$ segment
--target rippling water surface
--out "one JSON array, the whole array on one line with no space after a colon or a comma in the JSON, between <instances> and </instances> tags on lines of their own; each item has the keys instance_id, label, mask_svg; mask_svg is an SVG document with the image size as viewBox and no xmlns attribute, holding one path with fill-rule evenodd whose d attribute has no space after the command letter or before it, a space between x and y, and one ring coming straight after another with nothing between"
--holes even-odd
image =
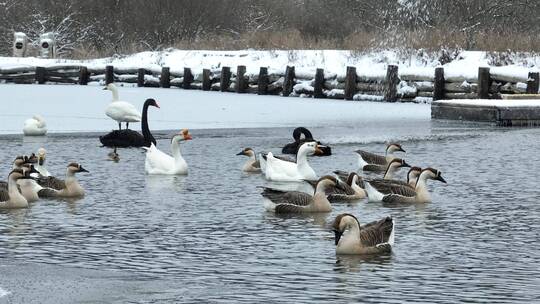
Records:
<instances>
[{"instance_id":1,"label":"rippling water surface","mask_svg":"<svg viewBox=\"0 0 540 304\"><path fill-rule=\"evenodd\" d=\"M333 213L314 216L278 216L264 212L259 185L302 189L303 185L267 183L260 175L244 174L239 169L246 159L235 155L244 147L276 151L290 140L291 128L192 130L194 140L183 144L182 151L190 167L190 176L148 176L144 174L144 153L138 149L120 149L120 164L106 161L108 149L99 147L97 134L52 135L42 139L0 136L0 172L5 178L15 155L34 151L43 145L48 151L48 170L61 176L68 161L78 161L91 172L78 176L88 195L84 199L71 201L44 200L34 203L26 210L0 211L0 303L114 302L118 303L189 302L287 302L294 303L363 302L384 303L419 302L532 302L540 298L540 250L537 245L540 218L538 158L540 129L501 129L483 125L463 125L419 121L406 124L343 125L312 128L313 135L332 145L334 156L309 159L320 175L339 169L350 170L356 167L355 148L383 153L385 140L399 140L408 152L405 158L413 165L436 167L442 171L449 185L431 182L434 203L409 206L389 206L364 202L335 204ZM389 215L396 219L396 243L392 254L370 258L336 257L333 236L328 227L335 216L344 212L354 213L364 223ZM169 131L158 134L158 147L169 152Z\"/></svg>"}]
</instances>

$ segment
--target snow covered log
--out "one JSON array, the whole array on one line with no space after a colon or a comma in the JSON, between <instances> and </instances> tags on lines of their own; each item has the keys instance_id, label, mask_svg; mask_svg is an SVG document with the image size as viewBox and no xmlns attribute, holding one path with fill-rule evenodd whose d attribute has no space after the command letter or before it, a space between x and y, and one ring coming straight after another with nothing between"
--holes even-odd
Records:
<instances>
[{"instance_id":1,"label":"snow covered log","mask_svg":"<svg viewBox=\"0 0 540 304\"><path fill-rule=\"evenodd\" d=\"M451 93L476 93L478 89L478 84L474 83L469 83L465 81L461 83L453 83L455 82L449 83L445 83L445 84L444 88L446 92Z\"/></svg>"},{"instance_id":2,"label":"snow covered log","mask_svg":"<svg viewBox=\"0 0 540 304\"><path fill-rule=\"evenodd\" d=\"M378 83L372 83L358 82L356 85L357 90L361 92L383 92L385 88L386 87L382 84Z\"/></svg>"}]
</instances>

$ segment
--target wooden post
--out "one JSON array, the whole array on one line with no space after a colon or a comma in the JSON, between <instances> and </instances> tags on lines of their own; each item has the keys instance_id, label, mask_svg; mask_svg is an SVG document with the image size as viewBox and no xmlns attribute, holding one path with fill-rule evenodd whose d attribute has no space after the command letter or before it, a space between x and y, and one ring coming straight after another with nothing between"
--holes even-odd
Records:
<instances>
[{"instance_id":1,"label":"wooden post","mask_svg":"<svg viewBox=\"0 0 540 304\"><path fill-rule=\"evenodd\" d=\"M316 71L315 77L314 90L314 98L323 98L325 97L323 93L324 79L324 70L319 68Z\"/></svg>"},{"instance_id":2,"label":"wooden post","mask_svg":"<svg viewBox=\"0 0 540 304\"><path fill-rule=\"evenodd\" d=\"M114 67L109 65L110 66L106 66L105 76L105 80L106 84L114 83Z\"/></svg>"},{"instance_id":3,"label":"wooden post","mask_svg":"<svg viewBox=\"0 0 540 304\"><path fill-rule=\"evenodd\" d=\"M36 67L36 80L38 83L39 84L44 84L45 82L46 73L46 69L43 67Z\"/></svg>"},{"instance_id":4,"label":"wooden post","mask_svg":"<svg viewBox=\"0 0 540 304\"><path fill-rule=\"evenodd\" d=\"M162 67L162 71L160 77L160 84L162 88L170 88L170 68L168 67Z\"/></svg>"},{"instance_id":5,"label":"wooden post","mask_svg":"<svg viewBox=\"0 0 540 304\"><path fill-rule=\"evenodd\" d=\"M146 72L144 68L139 68L137 74L137 86L140 87L144 87L145 83L145 76Z\"/></svg>"},{"instance_id":6,"label":"wooden post","mask_svg":"<svg viewBox=\"0 0 540 304\"><path fill-rule=\"evenodd\" d=\"M258 78L258 89L257 94L260 95L267 95L268 91L269 79L268 72L268 68L266 67L260 67L260 70Z\"/></svg>"},{"instance_id":7,"label":"wooden post","mask_svg":"<svg viewBox=\"0 0 540 304\"><path fill-rule=\"evenodd\" d=\"M89 81L89 75L88 68L85 66L81 66L79 72L79 84L82 85L87 85Z\"/></svg>"},{"instance_id":8,"label":"wooden post","mask_svg":"<svg viewBox=\"0 0 540 304\"><path fill-rule=\"evenodd\" d=\"M245 77L246 70L246 66L239 65L241 66L237 66L237 70L236 79L237 79L236 86L236 92L239 93L245 93L248 85L247 81Z\"/></svg>"},{"instance_id":9,"label":"wooden post","mask_svg":"<svg viewBox=\"0 0 540 304\"><path fill-rule=\"evenodd\" d=\"M293 90L295 74L295 67L293 66L287 66L285 73L284 81L283 86L283 91L282 95L285 97L289 96L292 92Z\"/></svg>"},{"instance_id":10,"label":"wooden post","mask_svg":"<svg viewBox=\"0 0 540 304\"><path fill-rule=\"evenodd\" d=\"M527 94L538 94L539 90L540 82L540 73L538 72L531 72L528 74L527 89Z\"/></svg>"},{"instance_id":11,"label":"wooden post","mask_svg":"<svg viewBox=\"0 0 540 304\"><path fill-rule=\"evenodd\" d=\"M221 75L220 84L220 88L221 92L229 91L228 90L230 85L230 81L231 75L230 67L223 66L222 68Z\"/></svg>"},{"instance_id":12,"label":"wooden post","mask_svg":"<svg viewBox=\"0 0 540 304\"><path fill-rule=\"evenodd\" d=\"M445 99L445 83L444 68L442 67L437 67L435 70L435 80L434 84L433 101L441 100Z\"/></svg>"},{"instance_id":13,"label":"wooden post","mask_svg":"<svg viewBox=\"0 0 540 304\"><path fill-rule=\"evenodd\" d=\"M490 68L488 67L481 67L479 68L478 77L478 99L488 99L489 97L489 89L491 84L490 73Z\"/></svg>"},{"instance_id":14,"label":"wooden post","mask_svg":"<svg viewBox=\"0 0 540 304\"><path fill-rule=\"evenodd\" d=\"M191 87L191 83L193 82L193 78L194 79L190 68L184 67L183 85L183 89L190 89Z\"/></svg>"},{"instance_id":15,"label":"wooden post","mask_svg":"<svg viewBox=\"0 0 540 304\"><path fill-rule=\"evenodd\" d=\"M389 65L387 68L386 81L386 85L384 97L386 101L391 102L396 102L397 100L397 87L399 83L398 68L398 66L394 65Z\"/></svg>"},{"instance_id":16,"label":"wooden post","mask_svg":"<svg viewBox=\"0 0 540 304\"><path fill-rule=\"evenodd\" d=\"M210 70L208 69L203 69L202 80L202 90L207 91L211 90Z\"/></svg>"},{"instance_id":17,"label":"wooden post","mask_svg":"<svg viewBox=\"0 0 540 304\"><path fill-rule=\"evenodd\" d=\"M356 81L357 83L356 68L354 67L348 66L346 70L345 87L344 93L346 101L347 100L353 100L354 95L356 92Z\"/></svg>"}]
</instances>

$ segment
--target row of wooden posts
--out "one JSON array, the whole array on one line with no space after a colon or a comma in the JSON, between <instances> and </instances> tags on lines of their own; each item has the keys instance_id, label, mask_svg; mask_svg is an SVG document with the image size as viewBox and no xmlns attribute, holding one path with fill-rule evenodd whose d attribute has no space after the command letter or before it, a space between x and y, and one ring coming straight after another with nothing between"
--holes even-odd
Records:
<instances>
[{"instance_id":1,"label":"row of wooden posts","mask_svg":"<svg viewBox=\"0 0 540 304\"><path fill-rule=\"evenodd\" d=\"M62 79L62 76L66 77L66 73L59 71L51 71L44 67L35 67L35 78L38 84L43 84L48 81L59 82L77 82L81 85L88 85L91 73L87 67L81 66L78 72L73 72L69 75L74 78L78 77L78 81ZM384 100L394 102L398 100L398 86L401 81L398 72L398 66L390 64L387 68L386 76L381 85ZM493 80L488 67L480 67L478 73L478 81L477 92L472 94L481 99L496 98L494 92L490 90ZM353 100L354 96L358 91L357 83L358 79L355 67L349 66L346 70L345 80L342 99ZM442 100L447 98L445 84L444 68L437 67L434 74L433 100ZM282 87L282 96L288 96L292 94L295 83L295 66L287 66ZM236 79L235 92L240 93L247 93L249 81L246 75L246 66L241 65L236 68ZM319 68L316 72L313 81L313 98L325 98L324 89L325 77L324 70ZM256 93L260 95L267 95L270 81L267 67L261 67L259 71ZM220 83L220 91L230 91L232 73L230 67L225 66L221 68ZM537 94L539 90L540 76L538 72L530 72L527 82L527 94ZM162 67L158 85L163 88L171 88L171 72L169 67ZM194 81L194 76L190 68L185 67L183 71L183 81L180 87L191 90L191 85ZM212 90L212 75L210 69L203 69L202 76L202 90L207 91ZM143 87L148 85L145 80L148 70L140 67L137 71L137 79L136 83L138 87ZM115 82L115 74L114 67L110 65L105 67L105 83L107 84Z\"/></svg>"}]
</instances>

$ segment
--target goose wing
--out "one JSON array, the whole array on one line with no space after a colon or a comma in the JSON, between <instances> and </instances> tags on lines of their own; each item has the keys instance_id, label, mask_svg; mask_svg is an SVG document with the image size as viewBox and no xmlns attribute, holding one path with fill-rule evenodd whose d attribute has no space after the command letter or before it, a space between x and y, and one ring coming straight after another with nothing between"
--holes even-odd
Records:
<instances>
[{"instance_id":1,"label":"goose wing","mask_svg":"<svg viewBox=\"0 0 540 304\"><path fill-rule=\"evenodd\" d=\"M35 181L43 188L48 188L56 190L61 190L66 188L66 185L64 181L55 177L51 176L46 177L42 176Z\"/></svg>"},{"instance_id":2,"label":"goose wing","mask_svg":"<svg viewBox=\"0 0 540 304\"><path fill-rule=\"evenodd\" d=\"M277 204L275 208L275 213L281 214L296 213L302 213L305 211L305 207L292 204L289 204L283 203L281 204Z\"/></svg>"},{"instance_id":3,"label":"goose wing","mask_svg":"<svg viewBox=\"0 0 540 304\"><path fill-rule=\"evenodd\" d=\"M377 172L385 171L386 170L386 166L384 165L370 164L368 164L362 167L363 172L364 171Z\"/></svg>"},{"instance_id":4,"label":"goose wing","mask_svg":"<svg viewBox=\"0 0 540 304\"><path fill-rule=\"evenodd\" d=\"M335 170L337 171L333 171L333 172L339 180L345 183L346 183L350 174L349 172L341 170Z\"/></svg>"},{"instance_id":5,"label":"goose wing","mask_svg":"<svg viewBox=\"0 0 540 304\"><path fill-rule=\"evenodd\" d=\"M386 194L394 194L406 197L412 197L416 196L416 192L414 188L409 185L405 183L402 183L398 181L389 181L377 179L370 181L370 185L374 188L381 193Z\"/></svg>"},{"instance_id":6,"label":"goose wing","mask_svg":"<svg viewBox=\"0 0 540 304\"><path fill-rule=\"evenodd\" d=\"M0 202L4 202L9 201L10 198L7 188L5 189L0 189Z\"/></svg>"},{"instance_id":7,"label":"goose wing","mask_svg":"<svg viewBox=\"0 0 540 304\"><path fill-rule=\"evenodd\" d=\"M0 190L6 190L7 192L8 187L8 183L4 181L0 181Z\"/></svg>"},{"instance_id":8,"label":"goose wing","mask_svg":"<svg viewBox=\"0 0 540 304\"><path fill-rule=\"evenodd\" d=\"M391 217L387 217L381 220L372 222L365 225L361 227L360 232L360 240L363 246L368 247L374 247L389 242L394 226L393 221Z\"/></svg>"},{"instance_id":9,"label":"goose wing","mask_svg":"<svg viewBox=\"0 0 540 304\"><path fill-rule=\"evenodd\" d=\"M306 206L312 203L313 197L306 193L298 191L284 191L271 188L264 188L263 193L262 191L262 196L277 204L276 208L280 205L284 204L289 205L302 206Z\"/></svg>"},{"instance_id":10,"label":"goose wing","mask_svg":"<svg viewBox=\"0 0 540 304\"><path fill-rule=\"evenodd\" d=\"M296 160L293 158L288 156L280 155L271 155L275 158L279 160L292 163L296 163ZM268 153L261 153L261 155L266 161L268 154Z\"/></svg>"},{"instance_id":11,"label":"goose wing","mask_svg":"<svg viewBox=\"0 0 540 304\"><path fill-rule=\"evenodd\" d=\"M406 196L398 194L387 194L389 195L385 195L382 199L382 202L392 204L399 204L397 203L406 204L411 204L415 203L415 197L413 196Z\"/></svg>"},{"instance_id":12,"label":"goose wing","mask_svg":"<svg viewBox=\"0 0 540 304\"><path fill-rule=\"evenodd\" d=\"M259 168L260 169L261 167L260 162L261 161L257 160L253 162L252 166L255 168Z\"/></svg>"},{"instance_id":13,"label":"goose wing","mask_svg":"<svg viewBox=\"0 0 540 304\"><path fill-rule=\"evenodd\" d=\"M369 164L372 164L385 166L387 163L386 157L381 155L379 155L365 151L361 150L356 151L365 162Z\"/></svg>"}]
</instances>

